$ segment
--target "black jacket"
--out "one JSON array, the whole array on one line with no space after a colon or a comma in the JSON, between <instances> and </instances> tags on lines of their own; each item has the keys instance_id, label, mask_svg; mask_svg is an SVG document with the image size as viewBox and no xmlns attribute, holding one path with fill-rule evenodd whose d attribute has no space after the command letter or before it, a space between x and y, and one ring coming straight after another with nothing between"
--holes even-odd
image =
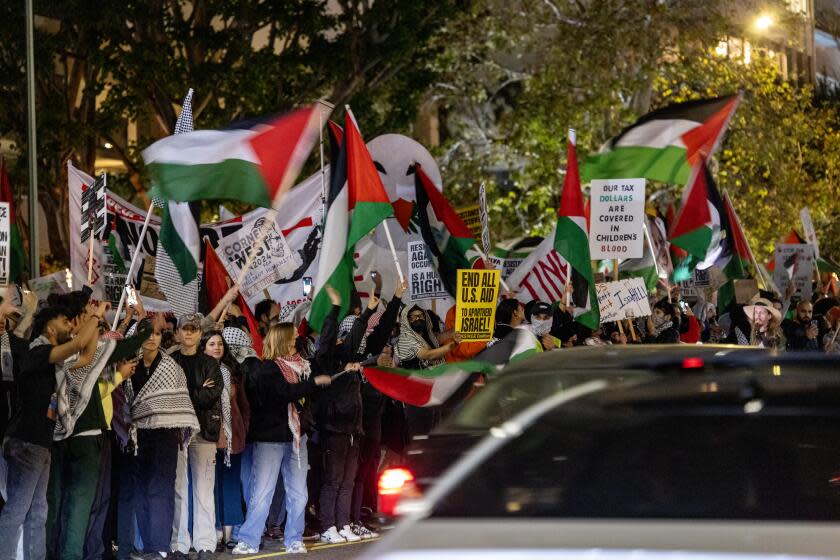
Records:
<instances>
[{"instance_id":1,"label":"black jacket","mask_svg":"<svg viewBox=\"0 0 840 560\"><path fill-rule=\"evenodd\" d=\"M786 319L782 321L781 325L786 341L786 349L789 351L815 351L821 349L817 340L822 340L823 333L818 332L817 338L813 339L807 339L806 330L809 325L804 324L797 320ZM821 323L815 318L818 325Z\"/></svg>"},{"instance_id":2,"label":"black jacket","mask_svg":"<svg viewBox=\"0 0 840 560\"><path fill-rule=\"evenodd\" d=\"M220 434L222 418L222 407L221 398L224 387L224 382L219 363L214 359L203 353L199 352L193 355L185 356L179 350L170 355L184 370L190 395L201 429L200 434L203 439L214 442L218 441ZM203 387L206 379L211 379L215 382L213 387Z\"/></svg>"},{"instance_id":3,"label":"black jacket","mask_svg":"<svg viewBox=\"0 0 840 560\"><path fill-rule=\"evenodd\" d=\"M318 396L317 411L317 419L320 427L331 432L345 434L359 435L363 434L362 418L361 378L359 372L348 372L339 376ZM317 355L320 371L326 374L335 374L341 372L356 356L371 313L367 308L363 313L364 319L356 319L349 334L341 345L337 345L338 315L340 307L334 306L325 320L321 332L319 349Z\"/></svg>"},{"instance_id":4,"label":"black jacket","mask_svg":"<svg viewBox=\"0 0 840 560\"><path fill-rule=\"evenodd\" d=\"M256 371L247 378L246 391L251 409L250 421L247 442L291 442L293 438L288 423L288 404L309 396L315 391L314 372L306 381L290 385L285 379L278 365L272 360L264 360Z\"/></svg>"}]
</instances>

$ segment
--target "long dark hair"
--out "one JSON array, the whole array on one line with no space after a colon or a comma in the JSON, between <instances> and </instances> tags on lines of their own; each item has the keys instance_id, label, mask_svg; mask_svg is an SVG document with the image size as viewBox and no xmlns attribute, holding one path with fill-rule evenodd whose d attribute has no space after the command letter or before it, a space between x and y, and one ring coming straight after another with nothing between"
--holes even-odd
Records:
<instances>
[{"instance_id":1,"label":"long dark hair","mask_svg":"<svg viewBox=\"0 0 840 560\"><path fill-rule=\"evenodd\" d=\"M208 342L213 336L219 336L222 342L224 351L220 363L226 366L234 377L237 379L239 378L239 365L230 353L229 347L223 336L221 331L217 330L210 330L203 333L202 337L199 344L199 352L204 353Z\"/></svg>"}]
</instances>

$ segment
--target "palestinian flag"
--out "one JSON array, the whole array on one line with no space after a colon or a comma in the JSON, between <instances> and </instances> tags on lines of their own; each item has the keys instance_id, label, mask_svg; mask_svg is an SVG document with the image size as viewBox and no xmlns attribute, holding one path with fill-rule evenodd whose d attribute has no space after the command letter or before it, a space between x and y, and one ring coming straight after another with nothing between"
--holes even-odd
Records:
<instances>
[{"instance_id":1,"label":"palestinian flag","mask_svg":"<svg viewBox=\"0 0 840 560\"><path fill-rule=\"evenodd\" d=\"M778 244L807 244L807 240L798 234L798 233L795 229L791 229L787 234L779 239ZM828 272L840 275L840 267L833 262L821 257L816 262L821 274ZM765 267L767 271L772 272L775 270L775 259L772 257Z\"/></svg>"},{"instance_id":2,"label":"palestinian flag","mask_svg":"<svg viewBox=\"0 0 840 560\"><path fill-rule=\"evenodd\" d=\"M701 100L671 105L652 112L642 117L604 145L599 153L588 156L583 168L583 181L601 178L606 179L643 177L667 183L686 184L690 178L692 168L702 159L706 159L714 153L726 130L740 98L740 94L718 98Z\"/></svg>"},{"instance_id":3,"label":"palestinian flag","mask_svg":"<svg viewBox=\"0 0 840 560\"><path fill-rule=\"evenodd\" d=\"M750 253L747 241L729 197L725 193L723 201L728 225L727 235L721 243L723 250L715 265L723 271L727 279L726 283L719 288L718 295L718 311L726 310L735 297L735 289L734 280L748 278L749 276L747 267L750 260Z\"/></svg>"},{"instance_id":4,"label":"palestinian flag","mask_svg":"<svg viewBox=\"0 0 840 560\"><path fill-rule=\"evenodd\" d=\"M180 202L160 191L159 184L155 189L155 203L160 205L163 211L155 261L155 277L170 306L178 316L193 313L197 310L197 301L199 289L198 274L201 247L199 235L200 213L199 203L194 201ZM175 124L173 138L188 136L194 129L193 117L191 104L193 92L191 87L183 102L181 112Z\"/></svg>"},{"instance_id":5,"label":"palestinian flag","mask_svg":"<svg viewBox=\"0 0 840 560\"><path fill-rule=\"evenodd\" d=\"M320 331L331 308L331 302L324 288L329 283L342 297L339 321L346 315L354 285L353 281L354 253L356 243L388 217L393 215L393 209L372 158L369 153L351 112L348 108L340 147L336 161L331 163L331 176L321 253L313 301L308 320L311 327L316 331Z\"/></svg>"},{"instance_id":6,"label":"palestinian flag","mask_svg":"<svg viewBox=\"0 0 840 560\"><path fill-rule=\"evenodd\" d=\"M468 379L472 374L481 373L489 376L498 373L507 363L516 361L532 356L542 351L539 342L531 332L524 328L517 328L497 343L476 355L472 360L445 364L428 369L412 370L398 368L364 367L363 374L377 390L394 399L413 406L423 407L440 405L447 401Z\"/></svg>"},{"instance_id":7,"label":"palestinian flag","mask_svg":"<svg viewBox=\"0 0 840 560\"><path fill-rule=\"evenodd\" d=\"M230 276L206 236L204 242L205 248L204 267L201 290L199 299L201 303L200 307L203 313L207 314L216 306L228 290L228 285L226 281ZM263 341L258 329L258 323L241 293L237 297L236 302L247 322L254 349L258 355L262 357Z\"/></svg>"},{"instance_id":8,"label":"palestinian flag","mask_svg":"<svg viewBox=\"0 0 840 560\"><path fill-rule=\"evenodd\" d=\"M568 147L567 167L554 239L554 249L569 264L572 270L571 279L573 288L572 297L575 310L573 315L577 321L591 329L596 329L600 322L599 309L590 256L588 235L576 153L576 145L575 131L570 129Z\"/></svg>"},{"instance_id":9,"label":"palestinian flag","mask_svg":"<svg viewBox=\"0 0 840 560\"><path fill-rule=\"evenodd\" d=\"M416 203L421 233L445 288L449 294L456 297L457 269L484 268L484 264L472 233L446 199L424 172L419 164L415 164Z\"/></svg>"},{"instance_id":10,"label":"palestinian flag","mask_svg":"<svg viewBox=\"0 0 840 560\"><path fill-rule=\"evenodd\" d=\"M703 163L696 168L691 182L684 192L682 205L670 230L670 240L672 244L683 249L700 262L706 260L712 252L718 249L721 237L721 231L726 231L728 222L721 197L707 166Z\"/></svg>"},{"instance_id":11,"label":"palestinian flag","mask_svg":"<svg viewBox=\"0 0 840 560\"><path fill-rule=\"evenodd\" d=\"M318 138L319 106L310 106L272 119L240 123L226 130L201 130L169 136L156 142L143 151L143 157L151 175L156 194L162 198L182 202L214 199L235 200L269 208L285 190L290 188Z\"/></svg>"},{"instance_id":12,"label":"palestinian flag","mask_svg":"<svg viewBox=\"0 0 840 560\"><path fill-rule=\"evenodd\" d=\"M119 272L123 274L127 272L124 255L125 249L121 241L122 236L118 235L118 232L127 228L117 212L115 212L111 221L108 236L108 242L107 244L112 264L116 267Z\"/></svg>"},{"instance_id":13,"label":"palestinian flag","mask_svg":"<svg viewBox=\"0 0 840 560\"><path fill-rule=\"evenodd\" d=\"M10 228L9 251L9 274L8 281L11 283L19 283L25 267L25 256L19 230L16 221L15 204L11 188L11 184L6 167L5 158L0 161L0 202L5 202L9 204L9 222Z\"/></svg>"}]
</instances>

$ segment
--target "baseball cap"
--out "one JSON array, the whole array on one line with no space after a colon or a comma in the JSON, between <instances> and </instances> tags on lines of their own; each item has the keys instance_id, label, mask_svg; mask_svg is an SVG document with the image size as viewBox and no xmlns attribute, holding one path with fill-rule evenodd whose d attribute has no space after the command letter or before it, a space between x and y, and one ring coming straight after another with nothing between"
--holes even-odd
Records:
<instances>
[{"instance_id":1,"label":"baseball cap","mask_svg":"<svg viewBox=\"0 0 840 560\"><path fill-rule=\"evenodd\" d=\"M204 318L203 314L200 313L184 314L179 318L178 325L179 329L190 326L196 329L201 330L201 325Z\"/></svg>"},{"instance_id":2,"label":"baseball cap","mask_svg":"<svg viewBox=\"0 0 840 560\"><path fill-rule=\"evenodd\" d=\"M531 316L538 315L552 315L552 311L551 307L548 303L539 301L534 304L531 309Z\"/></svg>"}]
</instances>

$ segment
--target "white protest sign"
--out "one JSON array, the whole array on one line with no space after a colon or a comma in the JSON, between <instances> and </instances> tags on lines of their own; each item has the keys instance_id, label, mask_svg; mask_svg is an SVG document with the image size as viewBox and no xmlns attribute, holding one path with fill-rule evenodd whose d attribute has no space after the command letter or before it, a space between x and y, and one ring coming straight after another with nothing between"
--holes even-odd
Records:
<instances>
[{"instance_id":1,"label":"white protest sign","mask_svg":"<svg viewBox=\"0 0 840 560\"><path fill-rule=\"evenodd\" d=\"M525 259L524 257L516 258L504 258L496 256L488 256L488 259L493 267L501 271L501 278L505 280L523 263Z\"/></svg>"},{"instance_id":2,"label":"white protest sign","mask_svg":"<svg viewBox=\"0 0 840 560\"><path fill-rule=\"evenodd\" d=\"M795 289L793 299L805 299L810 300L812 292L812 281L815 263L814 246L809 244L778 244L775 251L775 268L773 274L773 281L783 294L787 292L789 285L793 282Z\"/></svg>"},{"instance_id":3,"label":"white protest sign","mask_svg":"<svg viewBox=\"0 0 840 560\"><path fill-rule=\"evenodd\" d=\"M441 279L428 256L425 241L412 241L407 244L409 271L409 298L411 302L415 302L424 300L450 297L444 287Z\"/></svg>"},{"instance_id":4,"label":"white protest sign","mask_svg":"<svg viewBox=\"0 0 840 560\"><path fill-rule=\"evenodd\" d=\"M46 276L30 279L28 283L30 290L36 294L40 300L46 300L51 293L62 294L70 292L72 287L72 274L69 274L69 269L64 269Z\"/></svg>"},{"instance_id":5,"label":"white protest sign","mask_svg":"<svg viewBox=\"0 0 840 560\"><path fill-rule=\"evenodd\" d=\"M597 294L600 312L600 323L612 322L632 317L642 317L651 315L651 309L649 303L647 290L643 278L636 277L613 282L596 284Z\"/></svg>"},{"instance_id":6,"label":"white protest sign","mask_svg":"<svg viewBox=\"0 0 840 560\"><path fill-rule=\"evenodd\" d=\"M624 179L592 180L591 187L590 252L592 259L622 259L643 257L644 247L643 226L645 218L644 214L645 198L645 179Z\"/></svg>"},{"instance_id":7,"label":"white protest sign","mask_svg":"<svg viewBox=\"0 0 840 560\"><path fill-rule=\"evenodd\" d=\"M217 254L232 278L237 278L250 253L256 250L256 254L239 288L245 299L251 299L277 281L292 275L302 262L296 252L292 251L282 232L273 223L270 231L261 245L255 248L255 244L259 240L265 217L254 221L251 228L243 228L234 234L222 239L216 249Z\"/></svg>"},{"instance_id":8,"label":"white protest sign","mask_svg":"<svg viewBox=\"0 0 840 560\"><path fill-rule=\"evenodd\" d=\"M5 286L8 284L10 271L10 206L8 202L0 202L0 286Z\"/></svg>"},{"instance_id":9,"label":"white protest sign","mask_svg":"<svg viewBox=\"0 0 840 560\"><path fill-rule=\"evenodd\" d=\"M806 239L809 244L813 245L816 259L820 258L819 246L816 233L809 209L807 207L803 207L800 211L800 217Z\"/></svg>"}]
</instances>

